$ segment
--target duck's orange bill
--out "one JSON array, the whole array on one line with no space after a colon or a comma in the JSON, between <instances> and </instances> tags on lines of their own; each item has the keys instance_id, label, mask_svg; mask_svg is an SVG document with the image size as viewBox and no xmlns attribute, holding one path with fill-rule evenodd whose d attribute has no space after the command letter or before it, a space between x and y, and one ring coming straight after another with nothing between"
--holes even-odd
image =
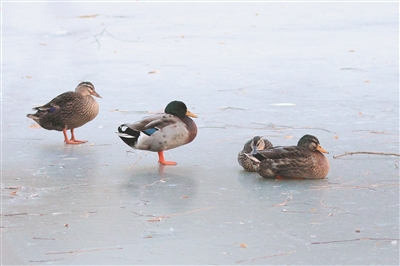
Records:
<instances>
[{"instance_id":1,"label":"duck's orange bill","mask_svg":"<svg viewBox=\"0 0 400 266\"><path fill-rule=\"evenodd\" d=\"M195 118L198 118L198 116L188 110L187 109L186 116L187 116Z\"/></svg>"},{"instance_id":2,"label":"duck's orange bill","mask_svg":"<svg viewBox=\"0 0 400 266\"><path fill-rule=\"evenodd\" d=\"M329 153L328 151L327 151L319 145L317 145L319 146L315 149L321 152L322 153L330 154Z\"/></svg>"}]
</instances>

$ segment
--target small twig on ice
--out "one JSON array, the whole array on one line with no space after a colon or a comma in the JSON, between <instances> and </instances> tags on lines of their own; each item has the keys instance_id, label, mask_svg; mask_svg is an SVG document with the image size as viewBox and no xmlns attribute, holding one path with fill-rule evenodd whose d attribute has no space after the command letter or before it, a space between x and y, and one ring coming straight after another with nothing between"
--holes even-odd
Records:
<instances>
[{"instance_id":1,"label":"small twig on ice","mask_svg":"<svg viewBox=\"0 0 400 266\"><path fill-rule=\"evenodd\" d=\"M368 154L381 155L396 156L400 156L400 154L396 153L377 152L366 152L363 151L359 152L347 152L343 154L337 156L333 156L334 159L348 155L359 154Z\"/></svg>"},{"instance_id":2,"label":"small twig on ice","mask_svg":"<svg viewBox=\"0 0 400 266\"><path fill-rule=\"evenodd\" d=\"M143 214L132 211L132 213L133 213L140 216L146 216L144 215Z\"/></svg>"},{"instance_id":3,"label":"small twig on ice","mask_svg":"<svg viewBox=\"0 0 400 266\"><path fill-rule=\"evenodd\" d=\"M33 239L38 240L57 240L54 238L45 238L37 237L33 237Z\"/></svg>"},{"instance_id":4,"label":"small twig on ice","mask_svg":"<svg viewBox=\"0 0 400 266\"><path fill-rule=\"evenodd\" d=\"M128 153L132 153L137 156L138 156L138 158L129 168L128 166L128 170L129 170L135 166L142 158L141 156L136 153L132 151L126 151L127 155Z\"/></svg>"},{"instance_id":5,"label":"small twig on ice","mask_svg":"<svg viewBox=\"0 0 400 266\"><path fill-rule=\"evenodd\" d=\"M321 199L320 204L323 208L332 209L336 210L337 211L333 213L329 213L327 217L322 218L321 220L332 216L336 214L341 213L357 215L358 214L354 213L348 211L344 209L339 207L335 207L329 206L323 204L324 199Z\"/></svg>"},{"instance_id":6,"label":"small twig on ice","mask_svg":"<svg viewBox=\"0 0 400 266\"><path fill-rule=\"evenodd\" d=\"M26 215L29 213L16 213L14 214L6 214L3 216L13 216L22 215Z\"/></svg>"},{"instance_id":7,"label":"small twig on ice","mask_svg":"<svg viewBox=\"0 0 400 266\"><path fill-rule=\"evenodd\" d=\"M35 263L46 263L58 261L64 260L64 258L59 259L45 260L40 260L34 261L36 260L31 260L28 262Z\"/></svg>"},{"instance_id":8,"label":"small twig on ice","mask_svg":"<svg viewBox=\"0 0 400 266\"><path fill-rule=\"evenodd\" d=\"M102 34L106 33L113 38L119 41L126 42L135 42L137 41L127 40L123 40L116 37L109 33L106 29L105 27L101 32L95 35L94 36L95 39L98 45L98 49L100 49L101 44L100 43L100 38L104 35Z\"/></svg>"},{"instance_id":9,"label":"small twig on ice","mask_svg":"<svg viewBox=\"0 0 400 266\"><path fill-rule=\"evenodd\" d=\"M107 250L119 250L124 248L98 248L100 249L84 250L75 250L60 252L50 252L44 254L46 255L48 255L63 254L73 253L88 252L102 251Z\"/></svg>"},{"instance_id":10,"label":"small twig on ice","mask_svg":"<svg viewBox=\"0 0 400 266\"><path fill-rule=\"evenodd\" d=\"M163 219L166 218L170 218L170 217L183 215L196 212L208 210L216 208L216 206L213 206L209 207L193 210L180 213L178 213L166 215L159 216L149 220L146 221L150 222L159 222Z\"/></svg>"},{"instance_id":11,"label":"small twig on ice","mask_svg":"<svg viewBox=\"0 0 400 266\"><path fill-rule=\"evenodd\" d=\"M178 213L168 215L166 215L170 217L174 216L178 216L191 213L201 211L212 209L216 208L216 206L211 206L213 207L209 207L198 209L193 210L184 212Z\"/></svg>"},{"instance_id":12,"label":"small twig on ice","mask_svg":"<svg viewBox=\"0 0 400 266\"><path fill-rule=\"evenodd\" d=\"M373 134L381 134L396 135L400 135L396 133L393 133L383 132L372 130L354 130L351 132L355 132L366 131Z\"/></svg>"},{"instance_id":13,"label":"small twig on ice","mask_svg":"<svg viewBox=\"0 0 400 266\"><path fill-rule=\"evenodd\" d=\"M292 196L294 195L289 195L283 203L277 204L272 205L272 207L279 206L283 206L287 204L288 202L292 200Z\"/></svg>"},{"instance_id":14,"label":"small twig on ice","mask_svg":"<svg viewBox=\"0 0 400 266\"><path fill-rule=\"evenodd\" d=\"M144 189L151 186L161 182L165 182L165 181L162 177L162 179L156 181L152 183L144 185L143 187L142 185L142 189Z\"/></svg>"},{"instance_id":15,"label":"small twig on ice","mask_svg":"<svg viewBox=\"0 0 400 266\"><path fill-rule=\"evenodd\" d=\"M361 238L352 239L344 240L336 240L332 241L318 242L313 242L309 244L329 244L336 243L351 242L363 240L367 240L382 241L399 241L400 239L392 238L376 238L365 237Z\"/></svg>"},{"instance_id":16,"label":"small twig on ice","mask_svg":"<svg viewBox=\"0 0 400 266\"><path fill-rule=\"evenodd\" d=\"M323 208L336 209L334 210L339 210L342 208L338 207L334 207L328 206L323 204L324 199L322 199L320 200L320 204Z\"/></svg>"},{"instance_id":17,"label":"small twig on ice","mask_svg":"<svg viewBox=\"0 0 400 266\"><path fill-rule=\"evenodd\" d=\"M273 254L268 255L256 258L250 259L251 260L246 260L236 261L235 264L239 264L243 263L252 262L257 260L270 258L279 256L283 256L288 255L295 252L296 251L290 251L288 252Z\"/></svg>"},{"instance_id":18,"label":"small twig on ice","mask_svg":"<svg viewBox=\"0 0 400 266\"><path fill-rule=\"evenodd\" d=\"M323 128L319 128L307 127L301 127L298 129L307 129L320 130L325 131L331 133L332 133L332 132L328 130ZM294 129L296 129L295 127Z\"/></svg>"}]
</instances>

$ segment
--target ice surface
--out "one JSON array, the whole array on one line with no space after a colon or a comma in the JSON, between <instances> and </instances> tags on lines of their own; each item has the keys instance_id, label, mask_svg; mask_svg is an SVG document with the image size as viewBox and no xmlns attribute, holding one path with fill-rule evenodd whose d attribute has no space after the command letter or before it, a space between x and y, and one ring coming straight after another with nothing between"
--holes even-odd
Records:
<instances>
[{"instance_id":1,"label":"ice surface","mask_svg":"<svg viewBox=\"0 0 400 266\"><path fill-rule=\"evenodd\" d=\"M394 156L356 155L333 159L332 155L353 151L399 152L399 3L114 3L22 3L2 2L2 226L2 264L326 264L399 264L399 158ZM331 169L326 179L310 181L282 180L266 180L254 173L244 172L235 159L246 141L256 135L263 135L276 145L294 145L305 133L316 135L329 154ZM119 124L133 122L150 113L162 111L168 102L175 99L182 100L197 116L198 136L191 144L165 152L166 159L177 161L177 166L158 166L156 153L130 150L115 133ZM75 130L76 138L90 140L87 144L76 146L63 145L62 133L38 128L26 116L33 106L45 103L58 94L75 88L83 80L91 81L103 98L98 100L101 111L95 120Z\"/></svg>"}]
</instances>

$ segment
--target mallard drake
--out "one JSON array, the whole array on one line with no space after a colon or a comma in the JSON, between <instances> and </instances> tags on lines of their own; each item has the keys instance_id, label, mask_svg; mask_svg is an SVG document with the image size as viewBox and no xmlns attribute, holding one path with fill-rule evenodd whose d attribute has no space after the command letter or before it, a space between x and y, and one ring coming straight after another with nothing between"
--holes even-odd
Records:
<instances>
[{"instance_id":1,"label":"mallard drake","mask_svg":"<svg viewBox=\"0 0 400 266\"><path fill-rule=\"evenodd\" d=\"M240 151L237 158L238 160L239 165L243 167L246 171L252 172L256 172L256 166L254 161L250 159L247 155L255 150L258 151L265 150L273 147L272 143L268 140L259 136L255 136L250 140L245 143L242 151Z\"/></svg>"},{"instance_id":2,"label":"mallard drake","mask_svg":"<svg viewBox=\"0 0 400 266\"><path fill-rule=\"evenodd\" d=\"M257 172L262 176L266 178L299 179L320 179L325 177L329 171L330 165L328 159L321 153L329 153L324 149L322 148L317 137L310 135L304 135L298 142L297 146L281 146L275 147L265 150L255 150L247 156L255 162Z\"/></svg>"},{"instance_id":3,"label":"mallard drake","mask_svg":"<svg viewBox=\"0 0 400 266\"><path fill-rule=\"evenodd\" d=\"M79 127L94 119L97 115L99 111L99 107L97 101L92 96L100 98L102 97L96 92L92 83L88 82L82 82L76 87L75 91L66 92L56 97L46 104L41 106L35 107L32 109L38 111L34 114L27 114L27 117L32 119L42 127L48 130L52 130L63 131L64 137L64 142L67 144L80 144L88 141L75 139L74 129ZM68 139L67 130L71 130L71 139Z\"/></svg>"},{"instance_id":4,"label":"mallard drake","mask_svg":"<svg viewBox=\"0 0 400 266\"><path fill-rule=\"evenodd\" d=\"M171 101L166 107L164 113L154 115L145 117L141 120L131 124L123 124L118 127L118 136L129 146L136 149L158 152L159 159L158 163L165 165L176 165L176 162L170 161L165 161L163 151L171 149L190 143L197 136L197 127L194 121L190 117L197 118L197 116L189 111L184 103L180 101Z\"/></svg>"}]
</instances>

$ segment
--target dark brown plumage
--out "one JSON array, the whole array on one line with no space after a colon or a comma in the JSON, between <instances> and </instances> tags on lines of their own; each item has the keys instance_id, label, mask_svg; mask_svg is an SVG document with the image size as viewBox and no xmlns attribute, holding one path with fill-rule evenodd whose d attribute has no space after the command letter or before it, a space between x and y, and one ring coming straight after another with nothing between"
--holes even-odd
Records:
<instances>
[{"instance_id":1,"label":"dark brown plumage","mask_svg":"<svg viewBox=\"0 0 400 266\"><path fill-rule=\"evenodd\" d=\"M242 151L240 151L237 158L238 160L239 165L243 167L246 171L252 172L256 172L256 165L254 161L250 159L248 155L245 155L251 153L255 150L266 150L273 147L272 143L267 139L263 138L259 136L255 136L250 140L245 143Z\"/></svg>"},{"instance_id":2,"label":"dark brown plumage","mask_svg":"<svg viewBox=\"0 0 400 266\"><path fill-rule=\"evenodd\" d=\"M82 140L76 140L74 134L74 129L79 127L94 119L98 115L99 107L97 101L92 96L102 98L96 91L92 83L88 82L82 82L76 87L75 91L66 92L56 97L46 104L32 109L37 111L35 114L27 114L27 117L32 119L45 129L52 130L63 131L64 137L64 141L68 144L78 144L86 142ZM66 132L67 130L71 130L71 139L68 139Z\"/></svg>"},{"instance_id":3,"label":"dark brown plumage","mask_svg":"<svg viewBox=\"0 0 400 266\"><path fill-rule=\"evenodd\" d=\"M311 135L306 135L301 138L296 146L288 146L274 147L268 150L256 151L249 155L249 158L253 160L257 166L257 172L262 176L266 178L301 179L319 179L323 178L328 174L330 166L327 158L321 153L329 153L324 149L322 148L317 138Z\"/></svg>"}]
</instances>

